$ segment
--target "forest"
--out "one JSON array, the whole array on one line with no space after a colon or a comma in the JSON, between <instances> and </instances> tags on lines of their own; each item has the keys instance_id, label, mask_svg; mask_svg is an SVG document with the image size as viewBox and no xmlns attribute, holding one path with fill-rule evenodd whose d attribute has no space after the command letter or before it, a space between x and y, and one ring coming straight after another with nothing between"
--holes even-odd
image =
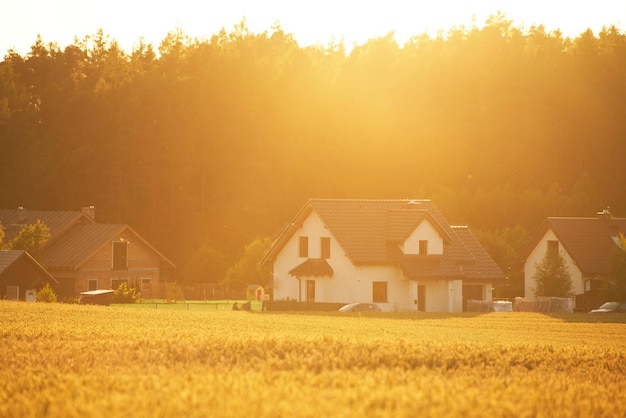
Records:
<instances>
[{"instance_id":1,"label":"forest","mask_svg":"<svg viewBox=\"0 0 626 418\"><path fill-rule=\"evenodd\" d=\"M0 207L45 210L75 210L94 204L98 222L127 223L177 264L180 281L217 282L251 242L272 237L311 198L431 198L452 224L469 226L505 271L546 216L592 216L609 206L615 216L626 216L626 33L612 25L595 34L589 29L573 39L539 25L523 30L502 14L495 14L481 27L458 27L436 36L416 35L400 46L391 33L354 46L331 40L328 44L302 47L278 23L264 33L251 33L244 21L207 39L190 38L181 28L166 34L158 46L138 42L131 53L124 52L116 41L101 30L62 48L37 36L28 55L7 51L0 63Z\"/></svg>"}]
</instances>

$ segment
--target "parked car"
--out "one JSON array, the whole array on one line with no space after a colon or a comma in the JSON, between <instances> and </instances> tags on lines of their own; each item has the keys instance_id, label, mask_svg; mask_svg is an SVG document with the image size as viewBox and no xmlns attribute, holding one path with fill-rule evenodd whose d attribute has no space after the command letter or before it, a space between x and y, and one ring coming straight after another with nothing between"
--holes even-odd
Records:
<instances>
[{"instance_id":1,"label":"parked car","mask_svg":"<svg viewBox=\"0 0 626 418\"><path fill-rule=\"evenodd\" d=\"M346 312L364 312L368 311L373 312L381 312L381 310L376 304L370 303L350 303L340 308L339 311Z\"/></svg>"},{"instance_id":2,"label":"parked car","mask_svg":"<svg viewBox=\"0 0 626 418\"><path fill-rule=\"evenodd\" d=\"M590 313L626 313L626 302L606 302L598 308L590 311Z\"/></svg>"}]
</instances>

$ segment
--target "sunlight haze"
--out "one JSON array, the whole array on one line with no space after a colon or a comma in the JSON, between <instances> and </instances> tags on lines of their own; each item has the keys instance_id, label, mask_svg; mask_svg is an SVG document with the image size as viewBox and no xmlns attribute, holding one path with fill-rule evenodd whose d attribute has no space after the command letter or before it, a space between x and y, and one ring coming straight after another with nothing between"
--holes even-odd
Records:
<instances>
[{"instance_id":1,"label":"sunlight haze","mask_svg":"<svg viewBox=\"0 0 626 418\"><path fill-rule=\"evenodd\" d=\"M250 31L258 33L269 31L277 21L286 33L292 34L301 46L343 42L347 46L365 43L368 39L394 32L397 40L402 44L412 36L424 33L434 36L440 31L446 32L453 26L481 26L489 16L501 11L518 26L526 29L536 24L544 24L548 31L559 29L566 36L575 37L588 28L597 33L605 26L614 25L623 30L626 19L626 1L505 1L484 0L404 1L398 0L350 2L322 0L314 2L278 0L259 1L247 0L197 2L184 0L174 2L154 1L95 1L61 0L55 1L27 0L5 4L0 15L0 49L3 55L12 48L22 55L27 54L39 34L45 44L55 43L62 48L73 43L75 38L81 39L94 34L100 29L129 53L141 39L157 48L168 32L179 29L193 38L209 38L223 28L229 31L244 18Z\"/></svg>"}]
</instances>

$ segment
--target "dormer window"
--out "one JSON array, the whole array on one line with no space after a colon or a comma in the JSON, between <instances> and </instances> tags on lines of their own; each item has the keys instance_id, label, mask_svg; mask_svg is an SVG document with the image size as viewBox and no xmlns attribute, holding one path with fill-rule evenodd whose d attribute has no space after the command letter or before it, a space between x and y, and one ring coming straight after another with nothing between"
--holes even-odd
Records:
<instances>
[{"instance_id":1,"label":"dormer window","mask_svg":"<svg viewBox=\"0 0 626 418\"><path fill-rule=\"evenodd\" d=\"M118 241L114 241L112 244L112 270L124 270L128 268L128 241L122 240Z\"/></svg>"},{"instance_id":2,"label":"dormer window","mask_svg":"<svg viewBox=\"0 0 626 418\"><path fill-rule=\"evenodd\" d=\"M300 236L302 237L299 237L299 257L305 258L308 257L308 237L304 236Z\"/></svg>"},{"instance_id":3,"label":"dormer window","mask_svg":"<svg viewBox=\"0 0 626 418\"><path fill-rule=\"evenodd\" d=\"M428 240L419 240L419 255L428 255Z\"/></svg>"}]
</instances>

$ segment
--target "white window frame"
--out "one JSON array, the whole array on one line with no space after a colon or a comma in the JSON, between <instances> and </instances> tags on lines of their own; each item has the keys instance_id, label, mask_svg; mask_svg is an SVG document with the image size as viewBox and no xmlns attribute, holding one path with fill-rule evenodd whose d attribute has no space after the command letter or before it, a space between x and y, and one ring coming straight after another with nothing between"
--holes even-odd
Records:
<instances>
[{"instance_id":1,"label":"white window frame","mask_svg":"<svg viewBox=\"0 0 626 418\"><path fill-rule=\"evenodd\" d=\"M110 288L114 290L118 290L117 289L122 282L126 282L128 288L130 282L128 277L111 277L110 282ZM114 287L113 284L114 281L118 281L119 282L117 287Z\"/></svg>"},{"instance_id":2,"label":"white window frame","mask_svg":"<svg viewBox=\"0 0 626 418\"><path fill-rule=\"evenodd\" d=\"M9 300L20 300L19 297L20 296L19 287L18 285L8 285L7 288L6 299ZM15 298L9 298L10 291L9 289L13 290L14 288L15 292Z\"/></svg>"}]
</instances>

